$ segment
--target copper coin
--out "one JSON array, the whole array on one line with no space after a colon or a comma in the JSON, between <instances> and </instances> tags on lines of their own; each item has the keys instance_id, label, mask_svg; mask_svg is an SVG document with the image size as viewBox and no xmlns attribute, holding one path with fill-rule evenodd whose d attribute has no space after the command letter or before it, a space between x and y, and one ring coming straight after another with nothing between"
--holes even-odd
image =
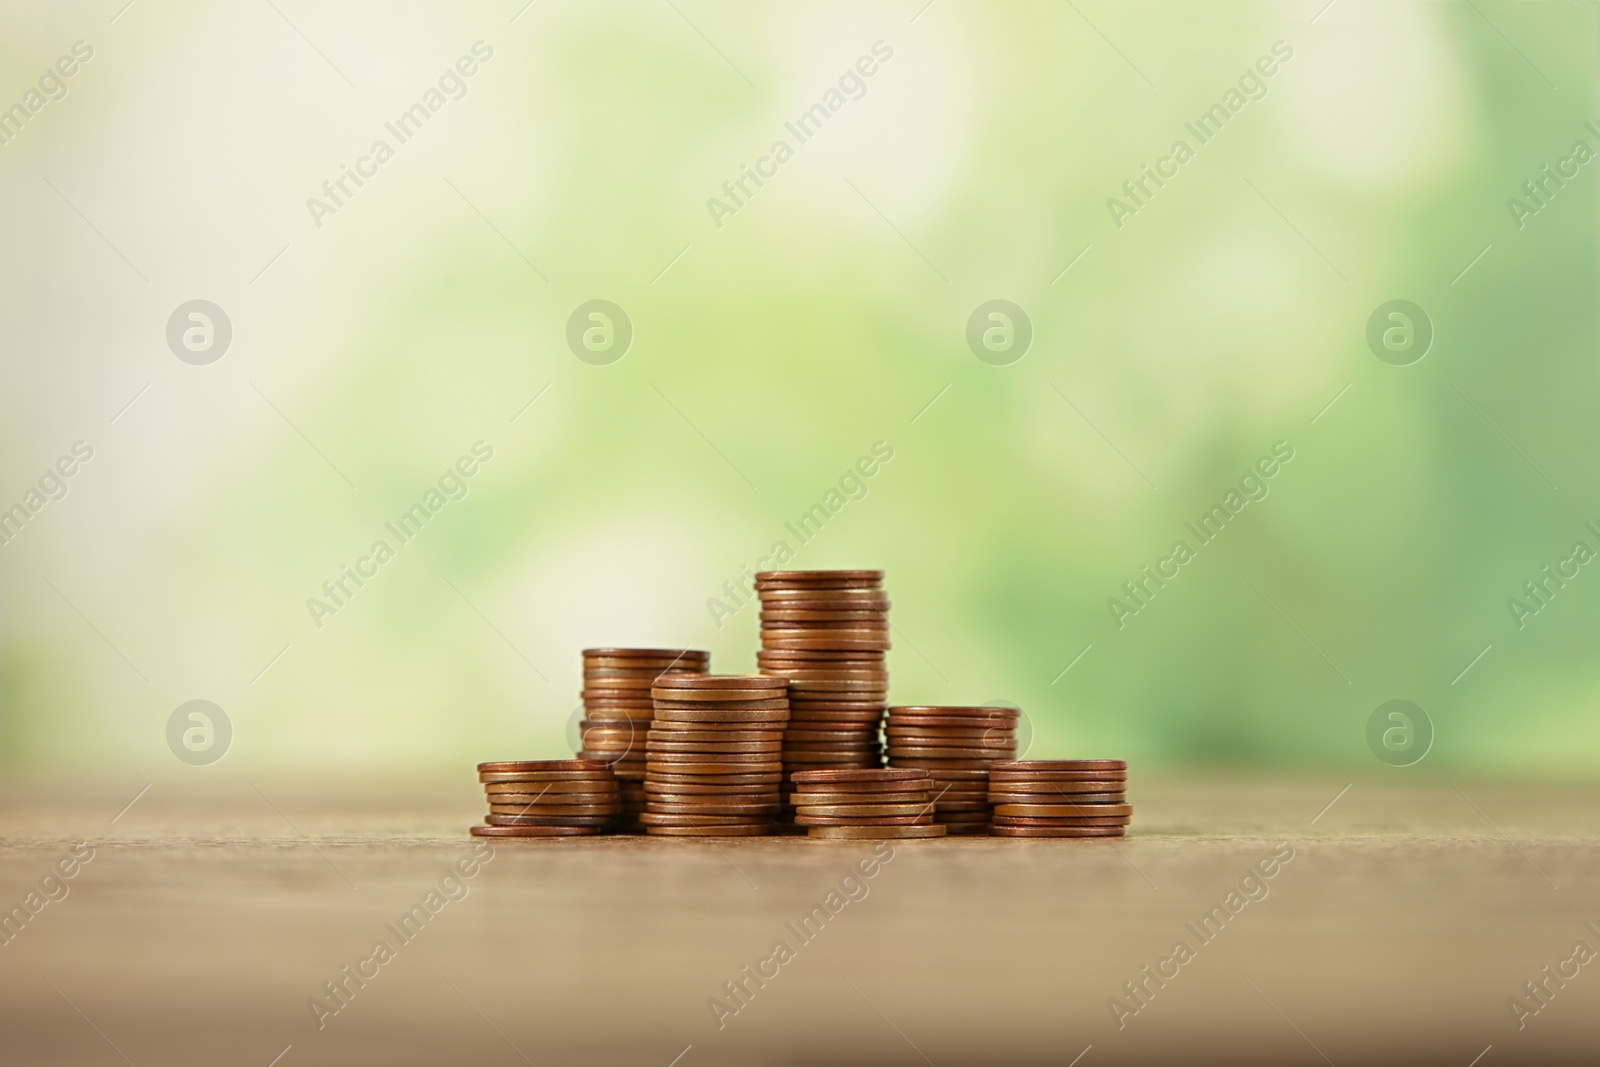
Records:
<instances>
[{"instance_id":1,"label":"copper coin","mask_svg":"<svg viewBox=\"0 0 1600 1067\"><path fill-rule=\"evenodd\" d=\"M859 650L878 649L887 650L893 646L887 637L833 638L795 638L776 636L769 638L768 632L763 632L762 639L764 644L773 648L788 648L814 650L843 650L850 649ZM839 631L843 633L854 633L854 631Z\"/></svg>"},{"instance_id":2,"label":"copper coin","mask_svg":"<svg viewBox=\"0 0 1600 1067\"><path fill-rule=\"evenodd\" d=\"M758 813L747 815L689 814L659 812L647 810L639 814L639 821L648 826L710 826L745 825L771 822L770 815Z\"/></svg>"},{"instance_id":3,"label":"copper coin","mask_svg":"<svg viewBox=\"0 0 1600 1067\"><path fill-rule=\"evenodd\" d=\"M813 742L840 741L853 743L865 739L877 743L877 734L876 730L860 729L812 729L791 724L784 732L784 741Z\"/></svg>"},{"instance_id":4,"label":"copper coin","mask_svg":"<svg viewBox=\"0 0 1600 1067\"><path fill-rule=\"evenodd\" d=\"M1126 827L1132 819L1021 819L1011 816L994 816L994 825L1010 825L1010 827L1058 827L1058 829L1092 829L1096 827Z\"/></svg>"},{"instance_id":5,"label":"copper coin","mask_svg":"<svg viewBox=\"0 0 1600 1067\"><path fill-rule=\"evenodd\" d=\"M596 827L606 825L613 817L608 814L588 816L560 817L548 817L499 814L489 814L484 817L485 823L492 826L543 826L566 827Z\"/></svg>"},{"instance_id":6,"label":"copper coin","mask_svg":"<svg viewBox=\"0 0 1600 1067\"><path fill-rule=\"evenodd\" d=\"M777 622L806 624L819 623L880 622L884 617L882 612L872 608L831 610L814 608L808 605L791 607L777 605L766 606L760 611L759 618L763 626Z\"/></svg>"},{"instance_id":7,"label":"copper coin","mask_svg":"<svg viewBox=\"0 0 1600 1067\"><path fill-rule=\"evenodd\" d=\"M491 794L486 798L492 810L503 807L536 808L542 810L549 807L614 805L618 803L620 795L614 792L610 793L576 794Z\"/></svg>"},{"instance_id":8,"label":"copper coin","mask_svg":"<svg viewBox=\"0 0 1600 1067\"><path fill-rule=\"evenodd\" d=\"M864 711L812 711L803 709L798 711L792 708L788 722L791 726L807 729L859 729L863 731L870 731L876 737L875 727L879 720L879 713Z\"/></svg>"},{"instance_id":9,"label":"copper coin","mask_svg":"<svg viewBox=\"0 0 1600 1067\"><path fill-rule=\"evenodd\" d=\"M649 826L648 832L650 836L677 837L732 837L769 836L777 832L774 824L770 821L762 824L744 825L710 826L687 827Z\"/></svg>"},{"instance_id":10,"label":"copper coin","mask_svg":"<svg viewBox=\"0 0 1600 1067\"><path fill-rule=\"evenodd\" d=\"M899 712L891 706L888 710L888 722L895 727L916 728L949 728L1011 731L1015 729L1016 719L1004 716L991 716L975 714L953 714L944 716L916 715Z\"/></svg>"},{"instance_id":11,"label":"copper coin","mask_svg":"<svg viewBox=\"0 0 1600 1067\"><path fill-rule=\"evenodd\" d=\"M609 767L603 762L591 760L584 760L586 767L601 768L597 770L554 772L495 772L479 773L480 783L531 783L535 782L588 780L593 781L609 781L613 777Z\"/></svg>"},{"instance_id":12,"label":"copper coin","mask_svg":"<svg viewBox=\"0 0 1600 1067\"><path fill-rule=\"evenodd\" d=\"M650 763L650 775L655 778L658 767L662 773L693 775L722 775L739 776L781 772L783 765L778 760L764 761L740 761L720 762L663 760L659 761L652 759Z\"/></svg>"},{"instance_id":13,"label":"copper coin","mask_svg":"<svg viewBox=\"0 0 1600 1067\"><path fill-rule=\"evenodd\" d=\"M1132 807L1126 804L1065 804L996 804L994 810L996 816L1067 817L1091 817L1100 818L1131 815Z\"/></svg>"},{"instance_id":14,"label":"copper coin","mask_svg":"<svg viewBox=\"0 0 1600 1067\"><path fill-rule=\"evenodd\" d=\"M914 769L896 769L880 768L880 769L797 772L793 777L795 782L804 784L815 783L858 782L902 782L919 780L927 776Z\"/></svg>"},{"instance_id":15,"label":"copper coin","mask_svg":"<svg viewBox=\"0 0 1600 1067\"><path fill-rule=\"evenodd\" d=\"M935 706L902 705L891 708L892 713L939 716L954 715L973 717L983 717L993 715L1015 719L1021 715L1018 709L990 705L968 706L955 705Z\"/></svg>"},{"instance_id":16,"label":"copper coin","mask_svg":"<svg viewBox=\"0 0 1600 1067\"><path fill-rule=\"evenodd\" d=\"M789 709L793 712L800 712L816 717L824 717L827 713L836 712L850 716L870 716L872 723L882 722L883 700L874 698L858 700L841 698L844 694L830 693L793 697L789 701Z\"/></svg>"},{"instance_id":17,"label":"copper coin","mask_svg":"<svg viewBox=\"0 0 1600 1067\"><path fill-rule=\"evenodd\" d=\"M878 803L858 804L817 804L805 801L795 803L796 816L878 817L895 816L922 816L932 813L928 804L907 803L899 804Z\"/></svg>"},{"instance_id":18,"label":"copper coin","mask_svg":"<svg viewBox=\"0 0 1600 1067\"><path fill-rule=\"evenodd\" d=\"M807 789L790 792L785 799L794 805L818 806L864 804L872 805L883 804L914 804L924 806L932 801L927 790L908 790L873 792L813 791Z\"/></svg>"},{"instance_id":19,"label":"copper coin","mask_svg":"<svg viewBox=\"0 0 1600 1067\"><path fill-rule=\"evenodd\" d=\"M947 837L968 836L986 836L990 834L990 826L985 823L966 824L962 823L941 823L947 828Z\"/></svg>"},{"instance_id":20,"label":"copper coin","mask_svg":"<svg viewBox=\"0 0 1600 1067\"><path fill-rule=\"evenodd\" d=\"M669 782L646 780L643 784L644 796L663 795L675 796L682 795L763 796L778 796L779 783L737 785L707 784L703 782Z\"/></svg>"},{"instance_id":21,"label":"copper coin","mask_svg":"<svg viewBox=\"0 0 1600 1067\"><path fill-rule=\"evenodd\" d=\"M476 837L567 837L598 836L598 828L592 827L511 826L481 825L469 827L469 833Z\"/></svg>"},{"instance_id":22,"label":"copper coin","mask_svg":"<svg viewBox=\"0 0 1600 1067\"><path fill-rule=\"evenodd\" d=\"M782 777L781 771L750 773L746 772L718 774L694 773L684 773L675 768L670 772L660 768L653 768L648 772L645 780L647 789L652 783L661 784L715 786L719 788L733 786L751 786L758 785L775 787Z\"/></svg>"},{"instance_id":23,"label":"copper coin","mask_svg":"<svg viewBox=\"0 0 1600 1067\"><path fill-rule=\"evenodd\" d=\"M764 669L798 666L804 668L826 668L856 670L886 670L886 656L884 650L843 650L823 651L760 649L756 654L758 664Z\"/></svg>"},{"instance_id":24,"label":"copper coin","mask_svg":"<svg viewBox=\"0 0 1600 1067\"><path fill-rule=\"evenodd\" d=\"M520 782L501 782L485 784L485 791L489 793L513 793L520 792L547 793L608 791L614 788L614 780L609 777L597 776L583 779L566 778L529 784L526 788Z\"/></svg>"},{"instance_id":25,"label":"copper coin","mask_svg":"<svg viewBox=\"0 0 1600 1067\"><path fill-rule=\"evenodd\" d=\"M944 824L933 824L884 826L814 826L808 828L808 837L815 839L832 840L914 839L944 837L948 830Z\"/></svg>"},{"instance_id":26,"label":"copper coin","mask_svg":"<svg viewBox=\"0 0 1600 1067\"><path fill-rule=\"evenodd\" d=\"M1002 753L1008 754L1015 751L1015 745L1010 743L1003 746L916 744L897 742L891 739L886 746L890 758L915 759L925 757L940 759L991 759Z\"/></svg>"},{"instance_id":27,"label":"copper coin","mask_svg":"<svg viewBox=\"0 0 1600 1067\"><path fill-rule=\"evenodd\" d=\"M607 818L621 811L620 801L613 799L609 804L550 806L539 804L518 804L490 805L488 810L491 815L546 819L553 818L589 818L594 817Z\"/></svg>"},{"instance_id":28,"label":"copper coin","mask_svg":"<svg viewBox=\"0 0 1600 1067\"><path fill-rule=\"evenodd\" d=\"M678 743L709 741L720 743L782 741L786 735L785 729L778 726L745 729L736 725L724 727L714 726L698 727L694 725L662 722L653 724L648 733L648 739L656 739Z\"/></svg>"},{"instance_id":29,"label":"copper coin","mask_svg":"<svg viewBox=\"0 0 1600 1067\"><path fill-rule=\"evenodd\" d=\"M902 758L890 757L890 765L899 768L918 768L932 773L948 770L982 770L988 761L980 759L940 759L928 757Z\"/></svg>"},{"instance_id":30,"label":"copper coin","mask_svg":"<svg viewBox=\"0 0 1600 1067\"><path fill-rule=\"evenodd\" d=\"M991 779L989 790L992 794L1004 794L1026 798L1017 802L1039 802L1046 798L1059 798L1067 802L1082 802L1073 799L1080 795L1125 791L1125 783L1119 781L1047 782L1036 782L1022 783L1000 779Z\"/></svg>"},{"instance_id":31,"label":"copper coin","mask_svg":"<svg viewBox=\"0 0 1600 1067\"><path fill-rule=\"evenodd\" d=\"M587 761L564 759L560 760L504 761L479 763L477 767L480 774L491 773L537 773L583 771L595 771L604 772L605 768Z\"/></svg>"},{"instance_id":32,"label":"copper coin","mask_svg":"<svg viewBox=\"0 0 1600 1067\"><path fill-rule=\"evenodd\" d=\"M759 675L715 675L681 674L663 677L658 683L658 687L691 689L697 691L731 689L754 689L771 688L773 679Z\"/></svg>"},{"instance_id":33,"label":"copper coin","mask_svg":"<svg viewBox=\"0 0 1600 1067\"><path fill-rule=\"evenodd\" d=\"M791 698L796 696L809 697L836 693L845 695L844 699L863 700L878 698L876 702L883 703L881 697L885 695L888 689L886 681L821 680L815 681L791 680L789 694Z\"/></svg>"},{"instance_id":34,"label":"copper coin","mask_svg":"<svg viewBox=\"0 0 1600 1067\"><path fill-rule=\"evenodd\" d=\"M582 650L582 655L587 658L660 658L709 659L710 654L708 650L692 649L643 648L590 648Z\"/></svg>"},{"instance_id":35,"label":"copper coin","mask_svg":"<svg viewBox=\"0 0 1600 1067\"><path fill-rule=\"evenodd\" d=\"M653 698L654 708L657 713L663 710L674 711L762 711L785 710L790 706L788 700L784 696L762 699L718 700L704 701L664 698L659 695Z\"/></svg>"},{"instance_id":36,"label":"copper coin","mask_svg":"<svg viewBox=\"0 0 1600 1067\"><path fill-rule=\"evenodd\" d=\"M686 753L695 752L735 754L739 753L776 752L783 747L783 738L777 737L761 740L718 740L714 741L694 740L680 740L670 735L654 731L646 740L645 752L671 752ZM745 731L728 731L732 733Z\"/></svg>"},{"instance_id":37,"label":"copper coin","mask_svg":"<svg viewBox=\"0 0 1600 1067\"><path fill-rule=\"evenodd\" d=\"M996 786L1021 791L1047 791L1059 786L1064 791L1095 789L1118 789L1126 787L1127 779L1119 775L1110 774L1090 776L1082 775L1069 778L1054 776L1046 777L1018 775L1014 772L994 772L991 780Z\"/></svg>"},{"instance_id":38,"label":"copper coin","mask_svg":"<svg viewBox=\"0 0 1600 1067\"><path fill-rule=\"evenodd\" d=\"M1003 771L1074 771L1089 772L1112 771L1125 772L1127 768L1126 761L1111 759L1096 759L1092 760L1023 760L1011 761L997 768Z\"/></svg>"},{"instance_id":39,"label":"copper coin","mask_svg":"<svg viewBox=\"0 0 1600 1067\"><path fill-rule=\"evenodd\" d=\"M919 826L936 824L936 820L931 811L907 816L875 816L863 817L814 815L798 813L793 817L793 824L801 826Z\"/></svg>"},{"instance_id":40,"label":"copper coin","mask_svg":"<svg viewBox=\"0 0 1600 1067\"><path fill-rule=\"evenodd\" d=\"M1074 838L1123 837L1126 832L1124 827L1075 827L1031 826L1027 827L992 825L989 832L994 837Z\"/></svg>"},{"instance_id":41,"label":"copper coin","mask_svg":"<svg viewBox=\"0 0 1600 1067\"><path fill-rule=\"evenodd\" d=\"M881 581L884 576L884 571L871 569L859 570L838 569L830 570L812 569L814 570L777 570L757 572L754 577L757 586L773 582L861 581Z\"/></svg>"},{"instance_id":42,"label":"copper coin","mask_svg":"<svg viewBox=\"0 0 1600 1067\"><path fill-rule=\"evenodd\" d=\"M646 801L648 810L669 813L737 814L747 813L776 812L781 808L781 800L773 796L722 796L698 794L650 794Z\"/></svg>"},{"instance_id":43,"label":"copper coin","mask_svg":"<svg viewBox=\"0 0 1600 1067\"><path fill-rule=\"evenodd\" d=\"M656 721L671 723L727 723L731 724L784 723L790 718L788 708L745 710L657 708Z\"/></svg>"},{"instance_id":44,"label":"copper coin","mask_svg":"<svg viewBox=\"0 0 1600 1067\"><path fill-rule=\"evenodd\" d=\"M718 751L710 752L693 749L682 751L652 749L647 755L647 761L653 765L672 766L689 763L702 763L723 766L757 763L770 763L780 760L780 747L773 742L772 747L764 750L739 748L731 751Z\"/></svg>"}]
</instances>

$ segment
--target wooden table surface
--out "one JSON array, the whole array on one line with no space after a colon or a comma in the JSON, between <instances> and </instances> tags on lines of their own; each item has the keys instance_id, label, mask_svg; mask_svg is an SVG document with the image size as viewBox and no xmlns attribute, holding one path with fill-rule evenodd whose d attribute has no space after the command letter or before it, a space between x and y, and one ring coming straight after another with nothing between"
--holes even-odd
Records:
<instances>
[{"instance_id":1,"label":"wooden table surface","mask_svg":"<svg viewBox=\"0 0 1600 1067\"><path fill-rule=\"evenodd\" d=\"M776 839L707 841L625 838L501 842L475 866L466 827L482 813L482 796L469 769L451 783L373 782L360 792L278 777L201 792L190 778L156 782L9 782L0 792L0 916L24 908L0 933L0 1062L8 1064L402 1064L877 1065L1218 1063L1503 1065L1600 1062L1600 963L1576 963L1575 944L1600 952L1600 787L1430 781L1401 773L1347 785L1347 777L1134 776L1135 833L1123 841L1017 841L983 838L900 843L874 857L871 843ZM1543 1004L1528 993L1527 981L1544 982Z\"/></svg>"}]
</instances>

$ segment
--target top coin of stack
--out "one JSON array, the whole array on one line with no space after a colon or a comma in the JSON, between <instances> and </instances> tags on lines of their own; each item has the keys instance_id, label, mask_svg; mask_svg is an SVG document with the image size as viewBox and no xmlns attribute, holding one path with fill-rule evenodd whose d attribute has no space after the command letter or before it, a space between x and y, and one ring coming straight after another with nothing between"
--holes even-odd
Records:
<instances>
[{"instance_id":1,"label":"top coin of stack","mask_svg":"<svg viewBox=\"0 0 1600 1067\"><path fill-rule=\"evenodd\" d=\"M793 773L795 823L806 828L809 837L825 839L902 839L944 837L948 829L933 818L933 782L923 771L868 768L862 769L801 771Z\"/></svg>"},{"instance_id":2,"label":"top coin of stack","mask_svg":"<svg viewBox=\"0 0 1600 1067\"><path fill-rule=\"evenodd\" d=\"M1121 760L1028 760L996 762L990 766L989 800L994 804L992 835L1016 837L1122 837L1131 820L1131 806L1126 803L1126 762Z\"/></svg>"},{"instance_id":3,"label":"top coin of stack","mask_svg":"<svg viewBox=\"0 0 1600 1067\"><path fill-rule=\"evenodd\" d=\"M878 734L889 686L884 653L890 646L882 570L835 570L831 571L777 571L757 573L754 584L761 600L761 649L756 656L760 672L789 680L790 721L782 749L786 795L791 791L792 774L809 770L881 767L882 755Z\"/></svg>"},{"instance_id":4,"label":"top coin of stack","mask_svg":"<svg viewBox=\"0 0 1600 1067\"><path fill-rule=\"evenodd\" d=\"M752 836L772 833L779 806L780 754L783 730L789 714L784 681L766 676L718 676L676 672L658 678L652 692L655 713L647 741L646 806L639 819L653 836Z\"/></svg>"},{"instance_id":5,"label":"top coin of stack","mask_svg":"<svg viewBox=\"0 0 1600 1067\"><path fill-rule=\"evenodd\" d=\"M938 821L947 825L951 834L983 834L989 831L991 808L988 798L990 766L997 760L1013 760L1016 754L1015 726L1020 713L1016 709L994 706L898 706L889 708L886 731L889 766L924 769L935 781L935 810Z\"/></svg>"},{"instance_id":6,"label":"top coin of stack","mask_svg":"<svg viewBox=\"0 0 1600 1067\"><path fill-rule=\"evenodd\" d=\"M654 709L649 690L656 679L667 673L705 673L709 666L709 653L701 650L633 648L594 648L583 650L583 698L585 718L579 725L582 742L578 757L609 762L620 782L624 814L618 828L638 830L637 814L644 809L642 783L646 766L645 741Z\"/></svg>"},{"instance_id":7,"label":"top coin of stack","mask_svg":"<svg viewBox=\"0 0 1600 1067\"><path fill-rule=\"evenodd\" d=\"M474 837L532 837L593 836L607 826L621 809L616 779L605 762L578 760L486 762L478 765L480 781L484 784L489 806L486 825L470 827Z\"/></svg>"}]
</instances>

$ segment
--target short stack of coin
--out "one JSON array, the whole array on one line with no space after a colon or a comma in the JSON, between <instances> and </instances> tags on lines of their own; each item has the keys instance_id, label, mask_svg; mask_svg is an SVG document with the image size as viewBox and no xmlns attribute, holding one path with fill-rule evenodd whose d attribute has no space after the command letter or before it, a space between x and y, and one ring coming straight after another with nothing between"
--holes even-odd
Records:
<instances>
[{"instance_id":1,"label":"short stack of coin","mask_svg":"<svg viewBox=\"0 0 1600 1067\"><path fill-rule=\"evenodd\" d=\"M989 769L996 760L1012 761L1016 755L1016 723L1020 712L1013 708L986 706L898 706L889 708L886 729L888 762L891 767L926 770L935 783L935 810L937 821L947 826L949 834L987 834L990 828Z\"/></svg>"},{"instance_id":2,"label":"short stack of coin","mask_svg":"<svg viewBox=\"0 0 1600 1067\"><path fill-rule=\"evenodd\" d=\"M647 742L646 806L639 818L650 834L664 836L754 836L773 833L780 802L782 732L790 714L784 680L765 676L722 676L675 672L658 678L651 690L655 711Z\"/></svg>"},{"instance_id":3,"label":"short stack of coin","mask_svg":"<svg viewBox=\"0 0 1600 1067\"><path fill-rule=\"evenodd\" d=\"M948 828L934 820L934 782L923 771L870 768L858 769L800 771L793 774L795 823L805 828L808 837L827 839L903 839L944 837Z\"/></svg>"},{"instance_id":4,"label":"short stack of coin","mask_svg":"<svg viewBox=\"0 0 1600 1067\"><path fill-rule=\"evenodd\" d=\"M789 680L790 720L783 747L785 802L789 802L795 773L811 770L880 767L883 761L879 733L889 685L884 653L890 646L882 571L870 570L760 572L754 582L761 601L761 649L756 656L760 672Z\"/></svg>"},{"instance_id":5,"label":"short stack of coin","mask_svg":"<svg viewBox=\"0 0 1600 1067\"><path fill-rule=\"evenodd\" d=\"M657 677L669 673L705 673L709 666L709 653L698 649L594 648L583 650L583 697L585 717L579 726L582 743L578 757L609 762L619 780L623 811L615 829L627 832L643 832L637 816L644 810L645 743L654 709L649 690Z\"/></svg>"},{"instance_id":6,"label":"short stack of coin","mask_svg":"<svg viewBox=\"0 0 1600 1067\"><path fill-rule=\"evenodd\" d=\"M621 808L616 776L605 761L565 760L485 762L478 765L480 781L484 784L490 809L483 826L470 827L471 834L482 837L539 837L592 836L600 833L616 818Z\"/></svg>"},{"instance_id":7,"label":"short stack of coin","mask_svg":"<svg viewBox=\"0 0 1600 1067\"><path fill-rule=\"evenodd\" d=\"M1086 838L1091 837L1122 837L1131 820L1131 806L1126 803L1126 762L1121 760L1026 760L998 762L990 766L989 800L995 805L991 833L997 836Z\"/></svg>"}]
</instances>

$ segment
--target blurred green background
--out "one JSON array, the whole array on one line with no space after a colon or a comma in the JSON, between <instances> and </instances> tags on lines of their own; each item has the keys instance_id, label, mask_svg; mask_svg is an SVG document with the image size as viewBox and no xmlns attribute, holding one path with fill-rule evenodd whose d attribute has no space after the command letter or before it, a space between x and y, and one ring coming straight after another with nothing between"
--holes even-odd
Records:
<instances>
[{"instance_id":1,"label":"blurred green background","mask_svg":"<svg viewBox=\"0 0 1600 1067\"><path fill-rule=\"evenodd\" d=\"M1596 476L1596 165L1574 148L1600 149L1595 5L1575 3L1013 3L720 3L248 4L5 4L0 108L20 102L79 40L94 53L0 148L1 509L15 505L78 440L94 454L0 549L0 767L246 777L259 769L458 774L470 760L565 755L583 646L643 644L710 648L717 672L752 670L756 611L714 609L783 540L798 567L883 567L893 604L892 698L899 703L1015 702L1030 714L1033 755L1402 773L1593 774L1600 751L1596 655L1600 568L1584 565L1536 604L1522 586L1600 538ZM1367 747L1368 717L1397 697L1424 708L1436 734L1423 762L1392 772ZM227 759L197 770L168 751L168 718L189 699L215 701L233 724ZM633 332L623 358L602 366L577 358L565 339L574 309L597 298L621 307ZM168 347L168 317L195 298L224 309L233 339L216 362L191 366ZM1368 320L1392 299L1419 305L1434 333L1422 359L1392 366L1367 344ZM968 347L968 318L994 298L1023 308L1033 336L1022 357L996 365ZM385 530L480 440L493 454L409 544ZM1187 530L1278 445L1294 455L1207 545ZM787 529L876 446L893 452L805 544ZM382 538L395 552L335 613L315 620L306 602ZM1196 552L1131 618L1110 603L1184 539ZM1124 190L1182 140L1193 155L1134 202ZM1203 143L1187 126L1220 103L1227 121ZM420 102L425 117L404 144L387 126ZM770 175L732 201L722 187L758 165ZM784 125L823 105L805 142ZM322 187L361 166L336 205ZM762 163L781 138L793 157Z\"/></svg>"}]
</instances>

